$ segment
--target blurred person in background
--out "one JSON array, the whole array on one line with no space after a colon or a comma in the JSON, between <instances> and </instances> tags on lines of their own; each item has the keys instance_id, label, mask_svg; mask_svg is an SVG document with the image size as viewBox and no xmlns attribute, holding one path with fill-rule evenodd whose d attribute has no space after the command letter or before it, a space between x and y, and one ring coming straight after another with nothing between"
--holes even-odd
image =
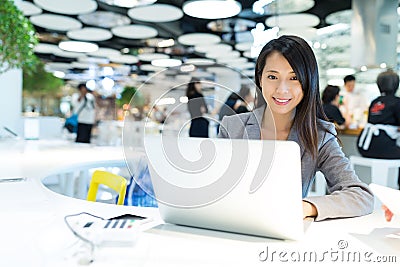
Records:
<instances>
[{"instance_id":1,"label":"blurred person in background","mask_svg":"<svg viewBox=\"0 0 400 267\"><path fill-rule=\"evenodd\" d=\"M202 84L198 78L192 78L187 87L186 94L188 98L188 108L191 118L191 123L189 131L189 137L202 137L207 138L209 137L208 130L209 126L209 122L203 115L209 112L204 97L202 93Z\"/></svg>"},{"instance_id":2,"label":"blurred person in background","mask_svg":"<svg viewBox=\"0 0 400 267\"><path fill-rule=\"evenodd\" d=\"M350 121L350 119L345 119L339 109L339 105L340 95L339 96L340 88L337 86L331 85L327 85L324 90L322 94L323 109L330 122L337 124L340 128L347 128Z\"/></svg>"},{"instance_id":3,"label":"blurred person in background","mask_svg":"<svg viewBox=\"0 0 400 267\"><path fill-rule=\"evenodd\" d=\"M239 98L236 105L237 105L235 108L235 112L238 114L246 112L249 112L252 108L253 103L254 105L254 98L249 87L247 85L243 85L240 90L238 94Z\"/></svg>"},{"instance_id":4,"label":"blurred person in background","mask_svg":"<svg viewBox=\"0 0 400 267\"><path fill-rule=\"evenodd\" d=\"M368 103L365 97L361 94L355 89L356 81L356 77L352 75L348 75L344 77L344 90L342 90L340 94L342 99L340 102L340 109L345 118L349 118L348 119L349 128L358 128L362 123L364 112L368 107Z\"/></svg>"},{"instance_id":5,"label":"blurred person in background","mask_svg":"<svg viewBox=\"0 0 400 267\"><path fill-rule=\"evenodd\" d=\"M95 122L95 111L96 107L95 102L95 98L93 95L88 89L84 83L78 85L79 92L72 95L72 101L73 112L77 114L79 110L78 121L78 126L77 133L76 142L83 143L90 143L91 139L92 131L93 126Z\"/></svg>"},{"instance_id":6,"label":"blurred person in background","mask_svg":"<svg viewBox=\"0 0 400 267\"><path fill-rule=\"evenodd\" d=\"M378 86L381 96L373 100L369 108L368 121L357 140L357 145L359 153L364 157L370 158L387 159L400 159L400 98L395 96L395 94L399 86L399 78L398 74L390 70L388 70L379 74L376 82Z\"/></svg>"}]
</instances>

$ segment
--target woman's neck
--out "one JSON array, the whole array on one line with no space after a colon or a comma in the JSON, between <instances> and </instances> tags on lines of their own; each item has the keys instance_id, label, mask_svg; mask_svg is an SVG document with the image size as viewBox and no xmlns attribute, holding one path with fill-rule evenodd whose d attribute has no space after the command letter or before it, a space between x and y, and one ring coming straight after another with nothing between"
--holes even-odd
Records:
<instances>
[{"instance_id":1,"label":"woman's neck","mask_svg":"<svg viewBox=\"0 0 400 267\"><path fill-rule=\"evenodd\" d=\"M291 126L292 128L295 113L291 114L274 114L266 107L264 114L261 127L261 139L276 140L287 140L290 132Z\"/></svg>"}]
</instances>

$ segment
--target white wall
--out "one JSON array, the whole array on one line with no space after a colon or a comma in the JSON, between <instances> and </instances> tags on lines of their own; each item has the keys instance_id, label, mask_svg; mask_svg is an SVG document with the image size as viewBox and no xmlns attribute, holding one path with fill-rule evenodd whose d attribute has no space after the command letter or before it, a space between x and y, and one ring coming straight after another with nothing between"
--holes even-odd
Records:
<instances>
[{"instance_id":1,"label":"white wall","mask_svg":"<svg viewBox=\"0 0 400 267\"><path fill-rule=\"evenodd\" d=\"M22 70L18 69L14 69L0 75L0 136L5 134L3 127L5 126L15 132L22 137L23 135L23 123L21 111L22 101Z\"/></svg>"}]
</instances>

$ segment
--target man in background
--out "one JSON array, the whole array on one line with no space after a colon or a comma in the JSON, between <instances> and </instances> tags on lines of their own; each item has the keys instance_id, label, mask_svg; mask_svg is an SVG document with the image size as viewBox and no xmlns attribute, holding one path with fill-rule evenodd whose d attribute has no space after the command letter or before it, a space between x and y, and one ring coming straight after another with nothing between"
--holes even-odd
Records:
<instances>
[{"instance_id":1,"label":"man in background","mask_svg":"<svg viewBox=\"0 0 400 267\"><path fill-rule=\"evenodd\" d=\"M76 142L85 143L90 143L92 128L95 122L95 99L93 95L89 91L85 84L81 82L78 86L79 93L72 94L72 100L73 112L78 115L78 126L77 133Z\"/></svg>"},{"instance_id":2,"label":"man in background","mask_svg":"<svg viewBox=\"0 0 400 267\"><path fill-rule=\"evenodd\" d=\"M350 128L357 128L361 126L364 122L364 112L368 110L368 104L366 98L361 94L355 90L356 80L355 76L351 75L344 76L344 90L342 90L340 94L341 96L341 103L340 109L345 118L350 119Z\"/></svg>"}]
</instances>

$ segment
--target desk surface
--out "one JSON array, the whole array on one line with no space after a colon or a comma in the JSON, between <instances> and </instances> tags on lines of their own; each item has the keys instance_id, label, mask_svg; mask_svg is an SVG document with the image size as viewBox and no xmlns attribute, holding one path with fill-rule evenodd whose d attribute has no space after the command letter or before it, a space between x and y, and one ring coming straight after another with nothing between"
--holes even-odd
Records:
<instances>
[{"instance_id":1,"label":"desk surface","mask_svg":"<svg viewBox=\"0 0 400 267\"><path fill-rule=\"evenodd\" d=\"M340 129L338 130L338 134L347 135L359 136L363 129L364 128L351 129L345 128L347 129Z\"/></svg>"},{"instance_id":2,"label":"desk surface","mask_svg":"<svg viewBox=\"0 0 400 267\"><path fill-rule=\"evenodd\" d=\"M77 263L79 254L76 250L76 239L63 222L64 215L87 212L106 218L128 213L154 217L154 221L148 225L139 236L135 245L130 247L101 247L95 250L95 262L90 266L261 266L293 263L298 255L315 255L322 266L343 261L342 256L343 252L360 254L360 262L350 260L351 265L365 265L366 261L382 260L381 254L397 257L384 259L400 262L400 239L390 238L386 235L400 232L400 222L398 218L389 223L385 222L382 212L378 210L370 215L356 218L314 222L309 226L302 241L283 241L251 236L165 224L161 220L157 209L126 206L117 206L108 204L89 202L60 195L49 190L40 182L46 173L46 163L37 162L43 169L18 160L19 170L26 175L27 180L20 182L0 183L0 230L1 242L0 258L1 266L82 266ZM309 263L308 259L297 264L308 267ZM95 151L101 149L105 152L108 148L91 148ZM24 160L29 160L25 153L21 153ZM99 157L98 160L106 160L107 156ZM59 166L65 169L65 162ZM387 266L397 266L395 262ZM33 168L32 173L26 168ZM10 168L5 168L8 174Z\"/></svg>"}]
</instances>

